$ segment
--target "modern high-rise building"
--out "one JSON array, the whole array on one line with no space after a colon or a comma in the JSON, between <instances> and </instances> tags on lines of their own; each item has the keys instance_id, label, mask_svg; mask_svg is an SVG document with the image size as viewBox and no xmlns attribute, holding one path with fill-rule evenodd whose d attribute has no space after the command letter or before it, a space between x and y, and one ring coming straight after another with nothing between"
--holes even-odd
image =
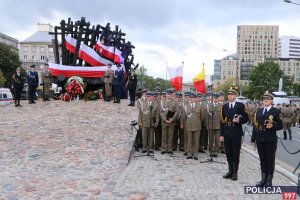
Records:
<instances>
[{"instance_id":1,"label":"modern high-rise building","mask_svg":"<svg viewBox=\"0 0 300 200\"><path fill-rule=\"evenodd\" d=\"M285 58L294 59L300 59L300 37L288 36L281 36L283 37L279 37L278 52L278 58L280 58L287 59Z\"/></svg>"},{"instance_id":2,"label":"modern high-rise building","mask_svg":"<svg viewBox=\"0 0 300 200\"><path fill-rule=\"evenodd\" d=\"M54 39L53 35L49 35L49 32L53 31L53 26L49 24L37 24L37 32L36 32L32 35L26 39L20 42L20 52L19 56L22 63L22 67L26 69L33 64L37 65L36 66L36 69L39 70L41 65L48 61L50 62L54 62L54 53L52 39Z\"/></svg>"},{"instance_id":3,"label":"modern high-rise building","mask_svg":"<svg viewBox=\"0 0 300 200\"><path fill-rule=\"evenodd\" d=\"M277 58L277 53L279 33L279 25L238 25L237 28L237 58L242 61L260 61L266 58Z\"/></svg>"}]
</instances>

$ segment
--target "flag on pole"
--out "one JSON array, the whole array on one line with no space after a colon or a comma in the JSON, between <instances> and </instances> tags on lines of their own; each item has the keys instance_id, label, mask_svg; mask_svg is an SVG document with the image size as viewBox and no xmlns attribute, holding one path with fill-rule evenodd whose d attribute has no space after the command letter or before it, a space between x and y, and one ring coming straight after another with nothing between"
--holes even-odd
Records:
<instances>
[{"instance_id":1,"label":"flag on pole","mask_svg":"<svg viewBox=\"0 0 300 200\"><path fill-rule=\"evenodd\" d=\"M197 92L201 92L202 94L206 93L205 77L205 75L204 62L202 68L202 69L200 73L199 72L193 80L193 82Z\"/></svg>"},{"instance_id":2,"label":"flag on pole","mask_svg":"<svg viewBox=\"0 0 300 200\"><path fill-rule=\"evenodd\" d=\"M178 91L182 90L183 74L183 64L182 66L176 67L170 68L172 67L167 67L168 69L169 74L170 78L170 81L172 85L175 89L177 91Z\"/></svg>"}]
</instances>

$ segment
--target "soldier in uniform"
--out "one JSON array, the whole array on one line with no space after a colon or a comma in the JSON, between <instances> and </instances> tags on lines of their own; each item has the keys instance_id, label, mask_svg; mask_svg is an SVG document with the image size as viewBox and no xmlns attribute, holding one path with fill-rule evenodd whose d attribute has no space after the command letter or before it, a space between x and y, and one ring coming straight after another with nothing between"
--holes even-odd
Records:
<instances>
[{"instance_id":1,"label":"soldier in uniform","mask_svg":"<svg viewBox=\"0 0 300 200\"><path fill-rule=\"evenodd\" d=\"M176 101L178 105L179 111L178 110L178 115L176 120L176 124L174 128L173 143L173 151L176 151L178 146L179 145L179 149L180 151L184 151L184 132L182 128L180 128L180 120L182 113L182 95L181 93L177 93L176 96ZM179 140L179 144L178 143Z\"/></svg>"},{"instance_id":2,"label":"soldier in uniform","mask_svg":"<svg viewBox=\"0 0 300 200\"><path fill-rule=\"evenodd\" d=\"M218 99L219 95L217 94L213 94L213 102L209 104L207 104L207 108L205 114L205 119L206 117L205 123L206 121L206 127L208 131L209 141L209 152L211 157L218 157L219 148L220 144L220 131L221 113L222 105L220 105Z\"/></svg>"},{"instance_id":3,"label":"soldier in uniform","mask_svg":"<svg viewBox=\"0 0 300 200\"><path fill-rule=\"evenodd\" d=\"M164 154L166 153L173 154L172 148L173 140L174 128L175 124L178 114L179 108L178 110L178 105L174 99L172 97L173 91L171 90L167 90L166 93L166 98L165 100L161 100L160 105L160 115L162 127L162 148L163 148L161 153Z\"/></svg>"},{"instance_id":4,"label":"soldier in uniform","mask_svg":"<svg viewBox=\"0 0 300 200\"><path fill-rule=\"evenodd\" d=\"M242 124L246 123L249 119L247 113L245 112L245 108L244 104L236 101L236 98L238 93L235 88L231 87L227 92L228 98L228 102L222 106L221 119L222 122L220 128L220 141L224 141L225 149L228 165L229 171L222 177L227 179L230 178L235 181L238 177L237 173L239 164L239 160L241 145L242 136L243 136Z\"/></svg>"},{"instance_id":5,"label":"soldier in uniform","mask_svg":"<svg viewBox=\"0 0 300 200\"><path fill-rule=\"evenodd\" d=\"M34 64L30 66L30 70L27 75L27 80L29 88L29 104L36 103L34 100L35 100L36 90L36 89L39 85L39 79L38 74L35 70L35 66Z\"/></svg>"},{"instance_id":6,"label":"soldier in uniform","mask_svg":"<svg viewBox=\"0 0 300 200\"><path fill-rule=\"evenodd\" d=\"M153 112L153 104L152 99L153 95L151 92L147 92L146 95L146 100L141 102L140 109L140 116L139 114L140 119L139 120L137 120L141 122L142 130L142 137L143 149L142 153L146 153L146 152L154 154L153 153L153 143L154 135L153 137L154 130L153 130L156 125L157 127L157 124L154 124L154 120L157 117L156 116L158 117L158 115L155 116L152 116ZM157 123L158 121L158 119L155 120Z\"/></svg>"},{"instance_id":7,"label":"soldier in uniform","mask_svg":"<svg viewBox=\"0 0 300 200\"><path fill-rule=\"evenodd\" d=\"M105 91L106 95L105 97L105 101L109 102L111 101L112 93L112 84L114 77L114 71L110 68L112 68L112 64L110 62L108 65L107 63L107 68L108 68L105 73L104 76Z\"/></svg>"},{"instance_id":8,"label":"soldier in uniform","mask_svg":"<svg viewBox=\"0 0 300 200\"><path fill-rule=\"evenodd\" d=\"M287 138L287 132L285 131L288 131L290 139L291 141L292 137L291 127L293 116L293 112L291 108L290 109L289 105L286 105L286 106L282 108L281 114L282 116L283 130L284 138L282 139L286 140Z\"/></svg>"},{"instance_id":9,"label":"soldier in uniform","mask_svg":"<svg viewBox=\"0 0 300 200\"><path fill-rule=\"evenodd\" d=\"M297 107L294 103L293 107L292 111L293 109L293 123L292 121L294 127L295 126L296 126L297 121L299 112L299 108L297 108Z\"/></svg>"},{"instance_id":10,"label":"soldier in uniform","mask_svg":"<svg viewBox=\"0 0 300 200\"><path fill-rule=\"evenodd\" d=\"M156 111L159 117L158 118L158 123L157 127L154 128L154 133L155 131L154 137L155 135L154 148L155 150L159 150L161 146L162 140L162 131L160 115L160 104L162 97L163 99L165 95L164 93L160 93L160 90L156 90L157 95L158 95L155 103L156 105Z\"/></svg>"},{"instance_id":11,"label":"soldier in uniform","mask_svg":"<svg viewBox=\"0 0 300 200\"><path fill-rule=\"evenodd\" d=\"M202 134L200 136L200 151L201 153L205 153L205 150L207 150L208 142L208 131L206 126L204 129L203 127ZM212 94L211 92L207 92L205 96L206 97L206 101L204 104L203 102L203 106L204 112L206 108L206 104L211 104L212 102ZM204 127L206 124L204 121ZM205 120L205 118L203 119Z\"/></svg>"},{"instance_id":12,"label":"soldier in uniform","mask_svg":"<svg viewBox=\"0 0 300 200\"><path fill-rule=\"evenodd\" d=\"M188 140L186 128L186 118L183 118L183 116L181 113L181 122L182 120L181 124L183 125L184 137L184 156L187 156L188 152ZM188 91L184 93L184 98L182 104L183 107L187 104L189 103L189 96L191 92L188 92Z\"/></svg>"},{"instance_id":13,"label":"soldier in uniform","mask_svg":"<svg viewBox=\"0 0 300 200\"><path fill-rule=\"evenodd\" d=\"M273 94L266 92L263 96L263 102L264 106L257 111L254 116L254 125L251 140L252 144L256 144L260 160L261 172L262 180L255 185L258 187L268 187L272 186L272 182L275 164L275 156L277 145L277 138L276 131L283 129L282 124L280 117L280 110L271 106L273 98Z\"/></svg>"},{"instance_id":14,"label":"soldier in uniform","mask_svg":"<svg viewBox=\"0 0 300 200\"><path fill-rule=\"evenodd\" d=\"M224 97L224 93L225 92L221 91L217 94L219 94L219 99L218 97L219 103L221 106L225 104ZM225 152L224 141L222 141L220 142L220 146L219 150L221 154L225 154Z\"/></svg>"},{"instance_id":15,"label":"soldier in uniform","mask_svg":"<svg viewBox=\"0 0 300 200\"><path fill-rule=\"evenodd\" d=\"M121 67L119 63L116 63L117 67L117 70L115 71L114 72L113 87L114 85L114 103L120 103L121 97L121 86L124 74L123 69L122 71Z\"/></svg>"},{"instance_id":16,"label":"soldier in uniform","mask_svg":"<svg viewBox=\"0 0 300 200\"><path fill-rule=\"evenodd\" d=\"M21 69L19 66L16 70L16 72L13 76L12 78L13 82L14 95L15 101L15 107L21 107L20 103L22 90L23 90L24 82L24 77L22 77L21 73Z\"/></svg>"},{"instance_id":17,"label":"soldier in uniform","mask_svg":"<svg viewBox=\"0 0 300 200\"><path fill-rule=\"evenodd\" d=\"M181 128L183 128L183 121L186 121L186 126L185 128L187 132L188 144L188 153L186 159L190 159L195 158L193 159L198 160L199 142L200 133L201 129L201 105L196 103L196 96L194 93L190 93L189 98L189 103L186 103L183 108L183 116L181 124Z\"/></svg>"},{"instance_id":18,"label":"soldier in uniform","mask_svg":"<svg viewBox=\"0 0 300 200\"><path fill-rule=\"evenodd\" d=\"M50 69L49 71L49 67L48 63L45 63L43 73L42 71L41 78L43 89L43 100L45 101L49 101L50 91L50 90L52 83L52 75Z\"/></svg>"}]
</instances>

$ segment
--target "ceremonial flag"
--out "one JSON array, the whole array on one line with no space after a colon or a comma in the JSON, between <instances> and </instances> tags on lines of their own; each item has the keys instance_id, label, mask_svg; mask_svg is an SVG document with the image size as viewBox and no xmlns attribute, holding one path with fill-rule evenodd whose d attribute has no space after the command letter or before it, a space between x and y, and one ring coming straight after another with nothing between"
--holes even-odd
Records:
<instances>
[{"instance_id":1,"label":"ceremonial flag","mask_svg":"<svg viewBox=\"0 0 300 200\"><path fill-rule=\"evenodd\" d=\"M175 89L177 91L178 91L182 90L183 74L183 64L182 66L171 68L172 67L168 67L169 77L170 75L170 81L172 85Z\"/></svg>"},{"instance_id":2,"label":"ceremonial flag","mask_svg":"<svg viewBox=\"0 0 300 200\"><path fill-rule=\"evenodd\" d=\"M88 46L84 44L81 44L80 47L78 54L78 57L88 63L93 66L104 66L110 63L112 62L108 60L104 58L103 58L96 53L93 49ZM68 35L66 35L65 40L66 38L66 43L65 45L67 50L68 50L73 53L75 53L75 51L77 40Z\"/></svg>"},{"instance_id":3,"label":"ceremonial flag","mask_svg":"<svg viewBox=\"0 0 300 200\"><path fill-rule=\"evenodd\" d=\"M113 46L105 46L104 43L103 45L99 39L95 45L95 48L98 50L101 55L109 59L112 59L114 62L119 63L123 63L124 61L124 59L121 54L123 53L120 50Z\"/></svg>"},{"instance_id":4,"label":"ceremonial flag","mask_svg":"<svg viewBox=\"0 0 300 200\"><path fill-rule=\"evenodd\" d=\"M205 77L205 73L204 64L203 64L201 72L197 74L195 78L194 77L193 82L197 92L201 92L202 94L206 93Z\"/></svg>"}]
</instances>

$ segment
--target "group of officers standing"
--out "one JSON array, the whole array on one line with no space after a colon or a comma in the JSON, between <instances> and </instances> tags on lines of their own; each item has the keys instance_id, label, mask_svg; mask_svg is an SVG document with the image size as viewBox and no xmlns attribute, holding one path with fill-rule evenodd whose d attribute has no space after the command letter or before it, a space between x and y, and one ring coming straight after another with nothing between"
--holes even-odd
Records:
<instances>
[{"instance_id":1,"label":"group of officers standing","mask_svg":"<svg viewBox=\"0 0 300 200\"><path fill-rule=\"evenodd\" d=\"M146 89L142 90L142 96L137 100L138 114L138 124L142 131L142 140L143 148L142 153L154 154L153 149L158 150L161 148L161 154L172 154L179 147L179 151L184 151L184 156L188 159L193 159L198 160L198 152L205 152L204 149L208 145L209 157L218 157L218 153L222 151L224 146L228 165L228 171L223 178L235 181L238 177L239 159L243 133L242 124L249 122L249 116L246 112L245 105L236 101L238 91L232 87L227 92L227 97L228 101L224 103L224 93L215 94L209 93L205 93L205 101L202 101L202 94L196 94L192 92L185 92L184 95L177 93L175 94L173 90L168 90L160 93L159 91L151 92ZM275 157L277 142L276 131L281 130L282 126L280 115L280 110L271 106L273 95L267 92L263 96L263 106L254 113L253 122L254 126L251 141L257 145L261 163L262 180L256 185L260 187L265 186L272 186L272 180L274 171Z\"/></svg>"}]
</instances>

